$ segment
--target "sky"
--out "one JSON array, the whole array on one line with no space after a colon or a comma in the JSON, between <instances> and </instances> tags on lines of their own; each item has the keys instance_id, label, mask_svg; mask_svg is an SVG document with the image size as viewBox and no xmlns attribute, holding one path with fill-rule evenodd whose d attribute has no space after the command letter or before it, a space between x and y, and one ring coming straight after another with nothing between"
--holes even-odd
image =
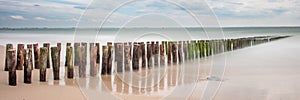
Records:
<instances>
[{"instance_id":1,"label":"sky","mask_svg":"<svg viewBox=\"0 0 300 100\"><path fill-rule=\"evenodd\" d=\"M162 27L177 27L181 26L188 27L218 26L223 27L233 27L256 26L300 26L300 0L0 0L0 27L23 28L43 27L56 28L81 27L120 27L124 26L137 27L157 26Z\"/></svg>"}]
</instances>

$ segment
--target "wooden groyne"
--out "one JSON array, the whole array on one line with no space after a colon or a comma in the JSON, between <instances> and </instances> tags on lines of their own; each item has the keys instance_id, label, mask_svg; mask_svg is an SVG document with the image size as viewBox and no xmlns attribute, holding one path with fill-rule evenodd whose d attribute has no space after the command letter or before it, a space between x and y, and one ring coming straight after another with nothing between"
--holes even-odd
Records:
<instances>
[{"instance_id":1,"label":"wooden groyne","mask_svg":"<svg viewBox=\"0 0 300 100\"><path fill-rule=\"evenodd\" d=\"M152 68L160 66L167 66L173 64L181 64L184 62L191 61L222 53L255 45L272 41L287 37L289 36L262 36L258 37L252 37L231 39L213 40L200 40L178 41L160 41L138 42L124 42L126 43L119 42L115 43L109 42L107 44L93 43L82 42L80 43L74 43L74 48L72 47L72 43L66 43L65 62L66 72L67 78L72 79L75 77L83 78L88 77L94 77L101 74L103 75L110 74L113 72L122 73L122 72L140 70L147 68ZM40 73L39 77L41 82L46 82L47 70L52 70L53 74L54 80L60 80L60 68L62 43L57 43L56 46L50 46L50 43L44 43L41 48L38 43L34 44L27 44L27 48L25 49L23 44L17 44L17 53L12 44L7 44L6 49L5 66L4 70L9 72L9 85L15 86L17 85L16 76L16 70L24 70L24 83L30 84L32 77L32 70L38 69ZM75 72L74 67L78 66L78 72ZM78 76L74 76L74 73L78 73ZM89 54L89 62L87 58Z\"/></svg>"}]
</instances>

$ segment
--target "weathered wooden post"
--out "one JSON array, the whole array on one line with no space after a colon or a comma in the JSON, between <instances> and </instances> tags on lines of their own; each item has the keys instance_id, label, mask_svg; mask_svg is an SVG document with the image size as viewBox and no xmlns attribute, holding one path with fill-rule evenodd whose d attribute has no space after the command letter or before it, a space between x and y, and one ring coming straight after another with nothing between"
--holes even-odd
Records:
<instances>
[{"instance_id":1,"label":"weathered wooden post","mask_svg":"<svg viewBox=\"0 0 300 100\"><path fill-rule=\"evenodd\" d=\"M65 67L68 67L67 54L65 57L66 60L65 61ZM71 46L71 43L67 43L66 46L66 47ZM66 50L67 50L67 49L66 48ZM67 53L67 52L66 51L66 53ZM59 59L59 61L60 61L60 60Z\"/></svg>"},{"instance_id":2,"label":"weathered wooden post","mask_svg":"<svg viewBox=\"0 0 300 100\"><path fill-rule=\"evenodd\" d=\"M60 72L59 68L60 70L59 65L59 57L58 59L59 55L59 51L58 47L51 47L51 52L52 62L52 66L53 70L54 80L59 80L59 70Z\"/></svg>"},{"instance_id":3,"label":"weathered wooden post","mask_svg":"<svg viewBox=\"0 0 300 100\"><path fill-rule=\"evenodd\" d=\"M109 75L110 73L111 75L112 67L112 61L113 57L112 59L113 55L113 47L111 42L109 42L108 44L107 42L108 48L108 64L107 62L108 66L108 71L107 69Z\"/></svg>"},{"instance_id":4,"label":"weathered wooden post","mask_svg":"<svg viewBox=\"0 0 300 100\"><path fill-rule=\"evenodd\" d=\"M142 58L142 68L145 68L146 66L146 55L145 44L146 43L142 42L140 44L142 55L141 54Z\"/></svg>"},{"instance_id":5,"label":"weathered wooden post","mask_svg":"<svg viewBox=\"0 0 300 100\"><path fill-rule=\"evenodd\" d=\"M164 43L163 41L161 45L160 43L160 65L165 65L165 58L164 47Z\"/></svg>"},{"instance_id":6,"label":"weathered wooden post","mask_svg":"<svg viewBox=\"0 0 300 100\"><path fill-rule=\"evenodd\" d=\"M24 83L31 83L31 75L33 68L32 52L32 44L27 44L27 49L24 50Z\"/></svg>"},{"instance_id":7,"label":"weathered wooden post","mask_svg":"<svg viewBox=\"0 0 300 100\"><path fill-rule=\"evenodd\" d=\"M133 59L132 66L133 70L138 70L139 68L139 64L140 60L139 62L141 56L140 53L141 52L140 49L140 45L136 43L134 43L133 52Z\"/></svg>"},{"instance_id":8,"label":"weathered wooden post","mask_svg":"<svg viewBox=\"0 0 300 100\"><path fill-rule=\"evenodd\" d=\"M97 75L98 74L98 70L96 61L97 57L97 48L98 47L94 46L94 44L90 44L90 76L92 76L92 77Z\"/></svg>"},{"instance_id":9,"label":"weathered wooden post","mask_svg":"<svg viewBox=\"0 0 300 100\"><path fill-rule=\"evenodd\" d=\"M58 51L58 65L60 68L61 55L61 53L62 43L57 43ZM68 46L68 43L67 44Z\"/></svg>"},{"instance_id":10,"label":"weathered wooden post","mask_svg":"<svg viewBox=\"0 0 300 100\"><path fill-rule=\"evenodd\" d=\"M188 50L187 41L184 41L183 44L183 50L184 56L184 60L187 60L188 58Z\"/></svg>"},{"instance_id":11,"label":"weathered wooden post","mask_svg":"<svg viewBox=\"0 0 300 100\"><path fill-rule=\"evenodd\" d=\"M40 57L40 52L39 47L37 42L35 45L34 43L34 59L35 69L39 69L39 57L40 59L39 55Z\"/></svg>"},{"instance_id":12,"label":"weathered wooden post","mask_svg":"<svg viewBox=\"0 0 300 100\"><path fill-rule=\"evenodd\" d=\"M50 68L51 64L50 63L50 43L45 43L44 42L43 47L46 47L48 51L47 58L47 68Z\"/></svg>"},{"instance_id":13,"label":"weathered wooden post","mask_svg":"<svg viewBox=\"0 0 300 100\"><path fill-rule=\"evenodd\" d=\"M107 65L108 61L107 58L108 60L108 46L102 46L102 69L101 74L107 74L107 70L108 70L107 66L108 64Z\"/></svg>"},{"instance_id":14,"label":"weathered wooden post","mask_svg":"<svg viewBox=\"0 0 300 100\"><path fill-rule=\"evenodd\" d=\"M124 57L125 55L124 60L125 69L126 71L130 70L131 62L131 51L130 53L131 49L131 46L129 44L125 44L124 47L124 54L125 52Z\"/></svg>"},{"instance_id":15,"label":"weathered wooden post","mask_svg":"<svg viewBox=\"0 0 300 100\"><path fill-rule=\"evenodd\" d=\"M117 71L118 72L122 72L123 70L123 50L124 52L123 48L123 44L121 43L115 43L115 57L116 63L117 69L116 67Z\"/></svg>"},{"instance_id":16,"label":"weathered wooden post","mask_svg":"<svg viewBox=\"0 0 300 100\"><path fill-rule=\"evenodd\" d=\"M9 49L7 52L7 58L6 56L7 60L7 65L9 73L9 85L14 86L18 85L17 84L16 76L17 78L16 71L16 63L15 65L16 61L16 50L12 49Z\"/></svg>"},{"instance_id":17,"label":"weathered wooden post","mask_svg":"<svg viewBox=\"0 0 300 100\"><path fill-rule=\"evenodd\" d=\"M206 56L208 56L212 55L211 43L209 41L205 41L206 51L205 49L206 53Z\"/></svg>"},{"instance_id":18,"label":"weathered wooden post","mask_svg":"<svg viewBox=\"0 0 300 100\"><path fill-rule=\"evenodd\" d=\"M86 42L82 42L81 45L85 50L84 49L83 56L84 57L83 60L84 60L83 63L86 67L87 64L87 58L86 60L87 56L87 52L88 48L87 47L87 43Z\"/></svg>"},{"instance_id":19,"label":"weathered wooden post","mask_svg":"<svg viewBox=\"0 0 300 100\"><path fill-rule=\"evenodd\" d=\"M174 43L172 45L172 59L173 57L172 61L173 59L173 64L176 64L177 62L177 45L178 44Z\"/></svg>"},{"instance_id":20,"label":"weathered wooden post","mask_svg":"<svg viewBox=\"0 0 300 100\"><path fill-rule=\"evenodd\" d=\"M153 59L152 50L152 46L150 42L147 42L147 58L148 68L149 68L153 67L153 62L152 64Z\"/></svg>"},{"instance_id":21,"label":"weathered wooden post","mask_svg":"<svg viewBox=\"0 0 300 100\"><path fill-rule=\"evenodd\" d=\"M67 46L66 49L66 56L67 70L67 76L70 80L71 79L74 77L74 73L73 58L73 48L71 46Z\"/></svg>"},{"instance_id":22,"label":"weathered wooden post","mask_svg":"<svg viewBox=\"0 0 300 100\"><path fill-rule=\"evenodd\" d=\"M80 61L79 58L80 44L81 43L74 43L74 64L75 66L79 66Z\"/></svg>"},{"instance_id":23,"label":"weathered wooden post","mask_svg":"<svg viewBox=\"0 0 300 100\"><path fill-rule=\"evenodd\" d=\"M100 43L96 43L97 52L97 56L96 63L99 64L100 64Z\"/></svg>"},{"instance_id":24,"label":"weathered wooden post","mask_svg":"<svg viewBox=\"0 0 300 100\"><path fill-rule=\"evenodd\" d=\"M158 62L159 58L159 42L155 42L153 49L154 48L153 54L154 56L154 65L156 65L157 67L159 60Z\"/></svg>"},{"instance_id":25,"label":"weathered wooden post","mask_svg":"<svg viewBox=\"0 0 300 100\"><path fill-rule=\"evenodd\" d=\"M30 44L27 44L27 48L29 51L28 50L29 53L28 58L29 56L28 60L29 58L29 64L30 62L29 66L30 64L29 68L30 66L32 71L33 69L33 63L32 50L32 46L34 45ZM24 62L25 62L25 61L24 60Z\"/></svg>"},{"instance_id":26,"label":"weathered wooden post","mask_svg":"<svg viewBox=\"0 0 300 100\"><path fill-rule=\"evenodd\" d=\"M47 63L48 55L49 51L48 53L48 48L46 47L41 47L40 50L40 62L39 60L40 64L39 62L40 72L40 82L46 82L46 75Z\"/></svg>"},{"instance_id":27,"label":"weathered wooden post","mask_svg":"<svg viewBox=\"0 0 300 100\"><path fill-rule=\"evenodd\" d=\"M86 50L85 46L80 46L79 49L80 47L79 52L79 61L80 59L79 66L79 77L81 78L86 77L86 56L85 55L86 51L84 50Z\"/></svg>"},{"instance_id":28,"label":"weathered wooden post","mask_svg":"<svg viewBox=\"0 0 300 100\"><path fill-rule=\"evenodd\" d=\"M8 51L9 49L13 49L13 44L6 44L6 54L5 58L6 56L5 61L5 66L4 71L8 71L7 61L8 57L7 59L8 55Z\"/></svg>"},{"instance_id":29,"label":"weathered wooden post","mask_svg":"<svg viewBox=\"0 0 300 100\"><path fill-rule=\"evenodd\" d=\"M183 62L183 56L182 52L183 52L182 48L183 44L182 46L182 41L179 41L178 46L178 62L181 63Z\"/></svg>"},{"instance_id":30,"label":"weathered wooden post","mask_svg":"<svg viewBox=\"0 0 300 100\"><path fill-rule=\"evenodd\" d=\"M17 66L16 64L17 68L15 69L19 70L23 70L24 60L24 44L18 44L17 58Z\"/></svg>"},{"instance_id":31,"label":"weathered wooden post","mask_svg":"<svg viewBox=\"0 0 300 100\"><path fill-rule=\"evenodd\" d=\"M200 59L199 54L199 43L196 39L195 41L193 41L195 53L195 57L198 58L199 57Z\"/></svg>"},{"instance_id":32,"label":"weathered wooden post","mask_svg":"<svg viewBox=\"0 0 300 100\"><path fill-rule=\"evenodd\" d=\"M194 59L194 54L193 45L191 41L189 41L188 44L188 49L189 59Z\"/></svg>"},{"instance_id":33,"label":"weathered wooden post","mask_svg":"<svg viewBox=\"0 0 300 100\"><path fill-rule=\"evenodd\" d=\"M173 52L172 47L172 42L168 42L168 54L167 52L168 60L168 64L171 64L172 58L172 50Z\"/></svg>"},{"instance_id":34,"label":"weathered wooden post","mask_svg":"<svg viewBox=\"0 0 300 100\"><path fill-rule=\"evenodd\" d=\"M33 66L31 61L33 61L29 59L32 59L32 52L30 52L29 48L27 48L24 53L25 53L24 58L25 58L24 63L24 83L26 83L30 84L31 82L32 69L33 67L31 66ZM28 45L26 46L28 47Z\"/></svg>"}]
</instances>

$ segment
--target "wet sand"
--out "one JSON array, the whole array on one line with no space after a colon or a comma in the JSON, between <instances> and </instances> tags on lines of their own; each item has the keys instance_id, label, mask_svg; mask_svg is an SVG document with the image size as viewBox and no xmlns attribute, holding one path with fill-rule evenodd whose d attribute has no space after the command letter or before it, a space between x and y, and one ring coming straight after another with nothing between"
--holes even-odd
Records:
<instances>
[{"instance_id":1,"label":"wet sand","mask_svg":"<svg viewBox=\"0 0 300 100\"><path fill-rule=\"evenodd\" d=\"M166 68L162 68L164 77L160 79L158 76L153 76L149 79L145 79L141 82L137 82L138 86L129 86L126 82L122 82L122 77L111 75L104 75L97 77L68 80L52 81L52 74L48 74L48 82L44 83L39 82L38 75L39 70L34 70L32 78L33 78L32 84L23 84L23 71L18 71L18 85L14 87L8 85L8 73L3 71L4 61L4 56L0 57L1 70L0 73L0 95L1 99L5 99L16 100L23 99L38 100L42 99L51 100L62 100L69 99L74 100L91 99L91 100L100 98L105 99L133 99L137 100L144 99L146 100L151 99L201 99L205 91L207 83L213 84L217 84L221 81L211 80L206 80L206 75L208 75L212 63L225 62L222 58L226 58L226 70L222 84L214 99L219 100L250 100L248 99L261 100L279 99L292 100L299 99L300 91L299 81L300 75L300 68L299 57L300 53L299 36L292 37L267 43L258 45L220 54L200 60L189 61L181 66L174 65ZM133 72L134 75L140 76L151 75L149 74L144 74L150 71L148 70L142 70L142 71ZM123 74L126 78L133 73L126 72ZM2 55L4 55L4 49L3 45L0 49ZM131 78L130 81L134 83L136 80ZM155 86L149 87L146 86L150 84ZM52 72L48 69L47 74ZM160 70L156 68L154 71ZM64 78L63 74L60 78Z\"/></svg>"}]
</instances>

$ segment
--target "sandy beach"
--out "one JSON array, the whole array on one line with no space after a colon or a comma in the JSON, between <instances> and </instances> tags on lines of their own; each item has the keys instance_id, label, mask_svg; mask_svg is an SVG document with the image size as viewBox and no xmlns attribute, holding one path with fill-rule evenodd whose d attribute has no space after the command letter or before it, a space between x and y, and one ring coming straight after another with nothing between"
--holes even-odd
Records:
<instances>
[{"instance_id":1,"label":"sandy beach","mask_svg":"<svg viewBox=\"0 0 300 100\"><path fill-rule=\"evenodd\" d=\"M221 86L214 98L216 100L230 100L234 99L241 100L275 100L279 99L292 100L299 99L300 89L299 82L300 74L299 60L298 58L300 47L297 43L299 43L299 35L279 40L233 51L227 52L209 57L206 59L200 60L200 67L198 68L201 74L208 72L206 68L210 67L211 58L215 58L213 62L222 62L220 58L226 58L226 68L224 78ZM118 78L108 75L104 75L100 78L80 79L65 79L63 74L60 81L53 81L52 78L51 69L48 69L47 83L39 82L38 75L39 70L33 69L32 84L27 84L23 83L23 71L17 71L17 80L18 78L17 86L8 86L8 73L3 70L5 49L2 45L0 49L1 53L0 61L1 67L0 76L0 93L1 99L18 100L22 99L37 100L43 99L46 100L62 100L69 99L73 100L94 99L100 98L113 99L161 99L201 99L207 82L218 82L213 80L201 80L195 83L191 94L175 91L178 90L185 90L192 86L193 76L192 71L186 71L187 73L184 80L178 78L181 74L180 67L185 67L192 66L197 67L197 65L191 65L187 62L185 66L176 66L168 67L167 76L157 85L152 88L130 88ZM149 79L147 84L151 84L154 79ZM137 74L142 73L146 73L144 72L138 72ZM175 95L179 93L181 95Z\"/></svg>"}]
</instances>

